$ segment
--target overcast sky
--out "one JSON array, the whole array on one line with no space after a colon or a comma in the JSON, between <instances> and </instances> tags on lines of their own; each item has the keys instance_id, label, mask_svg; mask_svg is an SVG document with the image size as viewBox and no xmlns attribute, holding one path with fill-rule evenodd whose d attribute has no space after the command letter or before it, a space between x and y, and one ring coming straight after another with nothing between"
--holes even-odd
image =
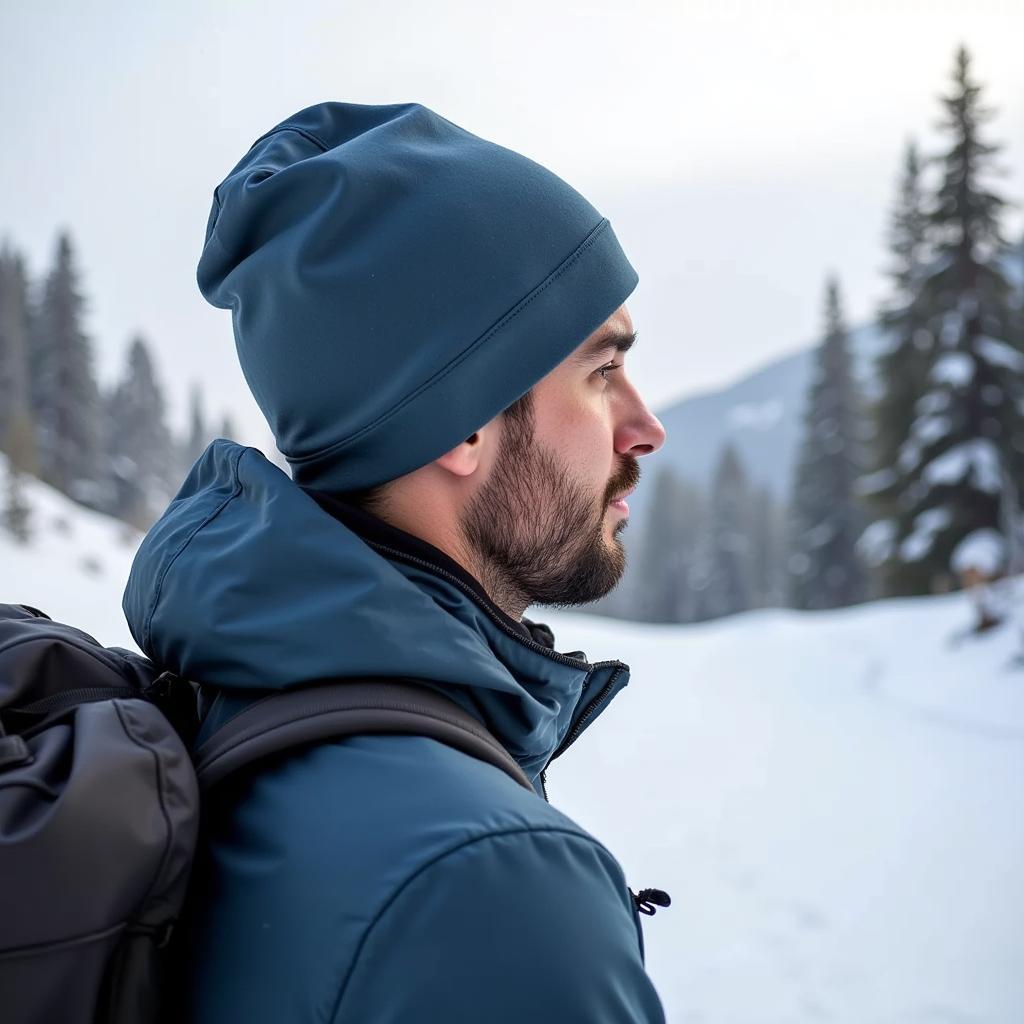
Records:
<instances>
[{"instance_id":1,"label":"overcast sky","mask_svg":"<svg viewBox=\"0 0 1024 1024\"><path fill-rule=\"evenodd\" d=\"M153 342L178 426L183 422L188 382L202 379L212 408L232 410L247 441L264 445L267 431L247 394L235 358L228 313L206 306L194 280L213 189L255 138L290 114L322 99L365 103L420 102L476 134L522 152L565 178L610 219L642 281L628 304L641 339L629 358L633 378L653 406L723 383L812 340L820 327L824 274L838 272L851 320L869 318L884 289L884 233L905 140L913 134L927 151L936 145L935 126L958 42L966 42L995 117L987 134L1004 145L1002 192L1019 204L1024 198L1024 3L989 0L853 2L562 2L525 0L509 5L443 0L351 4L337 1L133 3L0 0L0 233L27 254L33 274L49 263L58 227L68 226L77 244L100 375L107 382L119 371L130 334L139 329ZM1018 236L1024 223L1018 209L1008 223Z\"/></svg>"}]
</instances>

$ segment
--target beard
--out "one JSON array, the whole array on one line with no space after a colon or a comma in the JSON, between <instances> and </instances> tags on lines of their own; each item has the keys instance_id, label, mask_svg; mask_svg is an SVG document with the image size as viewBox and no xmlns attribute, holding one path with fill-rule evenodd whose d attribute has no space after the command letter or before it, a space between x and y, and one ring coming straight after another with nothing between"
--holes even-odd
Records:
<instances>
[{"instance_id":1,"label":"beard","mask_svg":"<svg viewBox=\"0 0 1024 1024\"><path fill-rule=\"evenodd\" d=\"M514 416L506 415L498 454L490 477L466 507L460 521L461 531L475 553L484 586L496 601L503 596L522 604L567 607L593 602L609 593L620 582L626 567L626 555L618 536L628 523L623 517L615 523L610 542L605 538L607 506L615 496L635 486L640 476L636 460L626 456L621 470L600 495L593 495L559 460L555 452L535 440L532 402L517 404Z\"/></svg>"}]
</instances>

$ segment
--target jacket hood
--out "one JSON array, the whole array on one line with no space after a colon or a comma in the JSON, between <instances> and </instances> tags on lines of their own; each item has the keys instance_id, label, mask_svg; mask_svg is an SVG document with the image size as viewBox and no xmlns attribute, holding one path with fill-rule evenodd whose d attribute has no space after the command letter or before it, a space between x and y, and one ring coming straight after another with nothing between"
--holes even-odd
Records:
<instances>
[{"instance_id":1,"label":"jacket hood","mask_svg":"<svg viewBox=\"0 0 1024 1024\"><path fill-rule=\"evenodd\" d=\"M239 697L338 677L399 676L423 680L478 717L506 747L533 780L552 756L588 726L629 679L629 667L616 660L592 664L583 657L558 653L512 630L464 583L412 558L384 556L331 515L258 451L219 438L198 459L172 503L144 539L136 555L123 598L123 611L136 642L152 660L180 675Z\"/></svg>"}]
</instances>

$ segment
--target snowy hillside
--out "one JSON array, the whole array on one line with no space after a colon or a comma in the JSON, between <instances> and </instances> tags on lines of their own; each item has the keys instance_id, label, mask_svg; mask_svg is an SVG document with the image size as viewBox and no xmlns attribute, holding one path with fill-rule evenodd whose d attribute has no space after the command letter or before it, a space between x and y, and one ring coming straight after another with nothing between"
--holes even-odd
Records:
<instances>
[{"instance_id":1,"label":"snowy hillside","mask_svg":"<svg viewBox=\"0 0 1024 1024\"><path fill-rule=\"evenodd\" d=\"M1007 1024L1024 1020L1024 981L1018 961L1024 942L1024 671L1011 666L1020 638L1009 625L980 638L951 642L973 618L966 595L878 603L831 613L757 612L699 626L641 626L576 614L535 612L554 627L559 650L583 649L592 660L617 657L632 665L632 682L548 776L550 799L608 844L623 865L632 888L657 887L671 892L673 906L644 921L648 964L671 1021L710 1024L898 1024ZM107 644L131 645L119 602L137 536L68 502L40 483L26 488L35 512L36 540L20 549L0 532L0 601L27 602L83 627Z\"/></svg>"},{"instance_id":2,"label":"snowy hillside","mask_svg":"<svg viewBox=\"0 0 1024 1024\"><path fill-rule=\"evenodd\" d=\"M0 603L24 603L41 609L53 618L80 626L109 646L135 647L120 609L121 596L141 533L116 520L77 505L51 487L30 477L22 477L25 497L30 508L31 541L25 546L17 544L0 528ZM0 453L0 481L6 476L6 458Z\"/></svg>"}]
</instances>

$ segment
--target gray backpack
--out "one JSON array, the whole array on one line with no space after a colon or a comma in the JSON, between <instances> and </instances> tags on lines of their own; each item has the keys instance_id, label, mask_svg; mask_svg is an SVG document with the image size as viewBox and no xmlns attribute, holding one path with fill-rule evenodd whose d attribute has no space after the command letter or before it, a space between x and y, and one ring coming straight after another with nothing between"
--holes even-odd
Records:
<instances>
[{"instance_id":1,"label":"gray backpack","mask_svg":"<svg viewBox=\"0 0 1024 1024\"><path fill-rule=\"evenodd\" d=\"M0 1020L8 1024L143 1024L167 1018L171 1012L165 986L175 925L183 911L199 828L200 795L263 758L324 739L368 733L406 733L431 737L497 767L533 791L518 764L476 719L436 692L412 680L350 679L257 697L193 751L197 727L196 686L126 650L104 647L90 636L26 606L0 605Z\"/></svg>"}]
</instances>

